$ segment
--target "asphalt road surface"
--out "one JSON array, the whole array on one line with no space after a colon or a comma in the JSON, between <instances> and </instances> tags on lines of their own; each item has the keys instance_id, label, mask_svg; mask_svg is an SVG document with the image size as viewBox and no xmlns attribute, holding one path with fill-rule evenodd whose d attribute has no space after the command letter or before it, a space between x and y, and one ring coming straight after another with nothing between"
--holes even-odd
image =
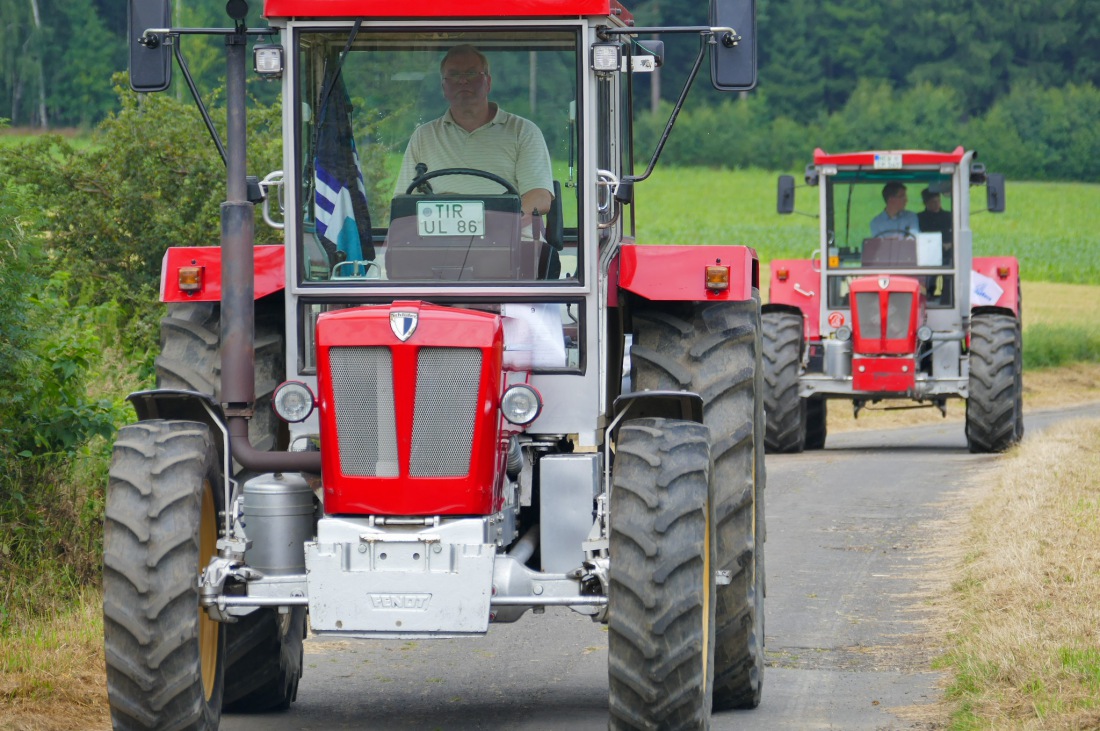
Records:
<instances>
[{"instance_id":1,"label":"asphalt road surface","mask_svg":"<svg viewBox=\"0 0 1100 731\"><path fill-rule=\"evenodd\" d=\"M758 709L714 714L713 729L747 731L893 731L934 728L920 711L938 698L941 676L930 669L930 660L942 648L925 623L929 610L929 576L936 573L936 548L951 538L940 523L952 510L951 498L996 467L997 455L969 455L960 423L869 433L830 434L825 451L768 457L766 576L766 667L763 700ZM541 615L527 614L516 624L491 626L487 636L463 640L327 642L313 637L306 642L306 666L296 702L285 714L225 715L221 728L230 731L471 729L607 729L607 636L602 626L568 610L551 608ZM1100 405L1027 415L1028 436L1054 421L1077 416L1100 418Z\"/></svg>"}]
</instances>

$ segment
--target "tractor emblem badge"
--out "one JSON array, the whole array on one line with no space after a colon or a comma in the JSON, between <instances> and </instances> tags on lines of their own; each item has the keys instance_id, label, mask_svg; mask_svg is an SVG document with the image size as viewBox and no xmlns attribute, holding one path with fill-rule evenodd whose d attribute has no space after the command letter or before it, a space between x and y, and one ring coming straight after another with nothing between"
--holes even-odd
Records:
<instances>
[{"instance_id":1,"label":"tractor emblem badge","mask_svg":"<svg viewBox=\"0 0 1100 731\"><path fill-rule=\"evenodd\" d=\"M878 285L880 289L884 290L888 288L890 283L890 278L887 276L883 276L878 278Z\"/></svg>"},{"instance_id":2,"label":"tractor emblem badge","mask_svg":"<svg viewBox=\"0 0 1100 731\"><path fill-rule=\"evenodd\" d=\"M389 316L391 329L398 339L403 342L408 340L416 330L418 322L418 312L400 311L402 312L391 312Z\"/></svg>"}]
</instances>

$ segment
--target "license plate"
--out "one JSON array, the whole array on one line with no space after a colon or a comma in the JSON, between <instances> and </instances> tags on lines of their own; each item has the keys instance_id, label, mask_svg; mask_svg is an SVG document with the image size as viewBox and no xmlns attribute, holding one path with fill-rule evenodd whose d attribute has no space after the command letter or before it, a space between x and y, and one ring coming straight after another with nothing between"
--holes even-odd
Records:
<instances>
[{"instance_id":1,"label":"license plate","mask_svg":"<svg viewBox=\"0 0 1100 731\"><path fill-rule=\"evenodd\" d=\"M900 169L902 166L902 153L884 153L874 155L874 169Z\"/></svg>"},{"instance_id":2,"label":"license plate","mask_svg":"<svg viewBox=\"0 0 1100 731\"><path fill-rule=\"evenodd\" d=\"M485 220L484 201L417 201L417 216L418 232L421 237L444 236L482 236L485 229Z\"/></svg>"}]
</instances>

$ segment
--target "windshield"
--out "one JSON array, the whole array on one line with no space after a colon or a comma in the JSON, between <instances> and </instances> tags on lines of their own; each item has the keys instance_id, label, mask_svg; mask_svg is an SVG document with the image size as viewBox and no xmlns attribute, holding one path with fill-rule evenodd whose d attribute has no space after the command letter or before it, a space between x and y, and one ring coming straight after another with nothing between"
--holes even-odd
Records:
<instances>
[{"instance_id":1,"label":"windshield","mask_svg":"<svg viewBox=\"0 0 1100 731\"><path fill-rule=\"evenodd\" d=\"M953 307L954 232L951 193L951 176L937 171L896 170L892 171L842 171L827 179L826 199L827 271L845 270L845 276L828 276L829 307L849 307L848 283L853 278L881 271L904 270L917 275L922 270L932 270L928 275L918 277L929 307Z\"/></svg>"},{"instance_id":2,"label":"windshield","mask_svg":"<svg viewBox=\"0 0 1100 731\"><path fill-rule=\"evenodd\" d=\"M380 32L363 30L298 33L301 168L299 278L306 284L345 284L453 282L487 284L576 282L580 268L577 223L577 136L578 34L572 30L509 30L505 32L478 31Z\"/></svg>"}]
</instances>

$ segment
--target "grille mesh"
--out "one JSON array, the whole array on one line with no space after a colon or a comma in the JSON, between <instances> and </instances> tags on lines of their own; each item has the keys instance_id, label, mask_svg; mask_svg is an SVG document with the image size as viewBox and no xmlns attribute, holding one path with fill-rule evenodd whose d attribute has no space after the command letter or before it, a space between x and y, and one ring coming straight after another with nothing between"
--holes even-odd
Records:
<instances>
[{"instance_id":1,"label":"grille mesh","mask_svg":"<svg viewBox=\"0 0 1100 731\"><path fill-rule=\"evenodd\" d=\"M394 406L392 357L389 349L382 347L340 347L330 349L330 358L340 456L343 472L349 475L371 477L395 477L399 475Z\"/></svg>"},{"instance_id":2,"label":"grille mesh","mask_svg":"<svg viewBox=\"0 0 1100 731\"><path fill-rule=\"evenodd\" d=\"M481 350L466 348L423 348L418 355L416 401L409 475L415 477L439 477L462 476L469 474L473 428L477 407L482 355Z\"/></svg>"},{"instance_id":3,"label":"grille mesh","mask_svg":"<svg viewBox=\"0 0 1100 731\"><path fill-rule=\"evenodd\" d=\"M914 295L909 292L891 292L889 296L886 335L887 339L901 339L907 337L911 318Z\"/></svg>"},{"instance_id":4,"label":"grille mesh","mask_svg":"<svg viewBox=\"0 0 1100 731\"><path fill-rule=\"evenodd\" d=\"M859 319L859 336L866 341L880 341L882 337L880 301L877 292L860 292L855 295Z\"/></svg>"}]
</instances>

